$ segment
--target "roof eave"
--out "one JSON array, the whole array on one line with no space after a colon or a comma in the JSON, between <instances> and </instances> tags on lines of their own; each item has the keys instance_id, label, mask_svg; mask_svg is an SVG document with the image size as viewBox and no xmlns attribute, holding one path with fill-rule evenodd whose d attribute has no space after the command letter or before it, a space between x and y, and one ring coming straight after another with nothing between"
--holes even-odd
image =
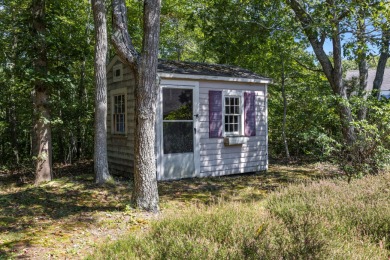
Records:
<instances>
[{"instance_id":1,"label":"roof eave","mask_svg":"<svg viewBox=\"0 0 390 260\"><path fill-rule=\"evenodd\" d=\"M234 77L214 76L204 75L184 74L170 73L162 72L158 72L158 73L161 78L172 79L183 79L204 80L219 81L236 82L249 83L266 84L270 84L273 82L272 79L264 78L265 79L246 78Z\"/></svg>"}]
</instances>

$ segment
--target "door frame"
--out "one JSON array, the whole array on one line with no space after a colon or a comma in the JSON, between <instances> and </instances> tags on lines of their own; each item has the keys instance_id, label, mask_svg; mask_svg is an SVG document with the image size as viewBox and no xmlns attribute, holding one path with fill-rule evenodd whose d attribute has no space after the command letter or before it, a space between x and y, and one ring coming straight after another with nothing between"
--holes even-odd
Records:
<instances>
[{"instance_id":1,"label":"door frame","mask_svg":"<svg viewBox=\"0 0 390 260\"><path fill-rule=\"evenodd\" d=\"M200 136L199 131L200 125L199 120L199 116L195 116L200 114L199 103L199 81L168 80L161 79L160 86L158 93L158 100L156 112L156 147L155 152L156 156L157 172L156 174L157 180L163 180L164 166L163 159L164 155L163 148L163 124L162 105L163 107L162 92L163 88L193 89L193 121L194 125L193 138L194 163L195 171L193 177L200 177Z\"/></svg>"}]
</instances>

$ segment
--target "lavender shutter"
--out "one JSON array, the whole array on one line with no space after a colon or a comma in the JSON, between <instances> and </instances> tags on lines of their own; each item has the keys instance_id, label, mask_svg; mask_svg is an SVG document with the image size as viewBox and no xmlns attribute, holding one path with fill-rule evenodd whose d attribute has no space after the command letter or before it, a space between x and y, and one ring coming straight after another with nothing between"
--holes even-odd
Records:
<instances>
[{"instance_id":1,"label":"lavender shutter","mask_svg":"<svg viewBox=\"0 0 390 260\"><path fill-rule=\"evenodd\" d=\"M256 134L256 124L255 103L255 92L245 92L244 95L244 132L245 136L255 136Z\"/></svg>"},{"instance_id":2,"label":"lavender shutter","mask_svg":"<svg viewBox=\"0 0 390 260\"><path fill-rule=\"evenodd\" d=\"M222 137L222 121L223 123L222 116L222 91L209 91L209 137L212 138Z\"/></svg>"}]
</instances>

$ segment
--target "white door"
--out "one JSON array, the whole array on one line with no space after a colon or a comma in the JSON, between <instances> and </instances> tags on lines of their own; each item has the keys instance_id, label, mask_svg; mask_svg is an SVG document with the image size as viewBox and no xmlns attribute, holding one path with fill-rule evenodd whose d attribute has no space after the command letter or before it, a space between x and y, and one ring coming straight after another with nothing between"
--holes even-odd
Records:
<instances>
[{"instance_id":1,"label":"white door","mask_svg":"<svg viewBox=\"0 0 390 260\"><path fill-rule=\"evenodd\" d=\"M194 86L163 85L161 91L160 124L160 164L158 178L160 180L176 179L193 177L197 176L198 170L196 166L195 160L199 159L197 155L198 146L196 136L198 112L198 88Z\"/></svg>"}]
</instances>

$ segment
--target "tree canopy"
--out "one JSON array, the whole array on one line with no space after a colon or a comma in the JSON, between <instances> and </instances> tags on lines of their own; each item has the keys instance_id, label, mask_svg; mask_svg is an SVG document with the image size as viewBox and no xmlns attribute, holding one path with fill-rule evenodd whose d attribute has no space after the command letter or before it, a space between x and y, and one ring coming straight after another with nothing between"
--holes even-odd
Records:
<instances>
[{"instance_id":1,"label":"tree canopy","mask_svg":"<svg viewBox=\"0 0 390 260\"><path fill-rule=\"evenodd\" d=\"M161 29L158 57L166 59L229 64L243 67L272 78L275 82L269 89L269 152L272 157L281 158L285 157L285 142L289 143L290 156L317 159L331 159L335 151L342 153L357 151L356 144L364 137L366 142L379 137L382 149L389 149L389 133L386 127L387 118L379 115L388 108L388 100L378 100L379 91L375 92L373 100L366 92L368 68L377 69L374 87L378 91L389 56L389 1L370 0L366 1L256 0L196 0L191 2L180 0L166 0L161 3ZM92 158L93 151L94 97L93 75L94 31L93 16L89 1L44 1L46 30L47 72L44 76L37 74L33 64L36 54L31 33L31 0L3 0L0 5L0 24L2 28L0 40L0 87L1 91L0 102L0 164L4 167L31 167L36 159L33 142L34 136L32 117L34 110L32 101L33 82L40 80L46 84L49 97L50 123L52 130L53 163L70 163L83 158ZM127 0L127 26L135 51L141 54L144 28L142 13L144 1ZM358 69L360 74L358 82L353 86L346 84L345 74L348 69ZM373 126L380 130L375 137L364 135ZM331 42L333 50L328 54L324 49L324 44ZM116 53L110 43L108 53L108 61ZM108 35L114 30L109 23ZM108 22L111 8L108 4Z\"/></svg>"}]
</instances>

